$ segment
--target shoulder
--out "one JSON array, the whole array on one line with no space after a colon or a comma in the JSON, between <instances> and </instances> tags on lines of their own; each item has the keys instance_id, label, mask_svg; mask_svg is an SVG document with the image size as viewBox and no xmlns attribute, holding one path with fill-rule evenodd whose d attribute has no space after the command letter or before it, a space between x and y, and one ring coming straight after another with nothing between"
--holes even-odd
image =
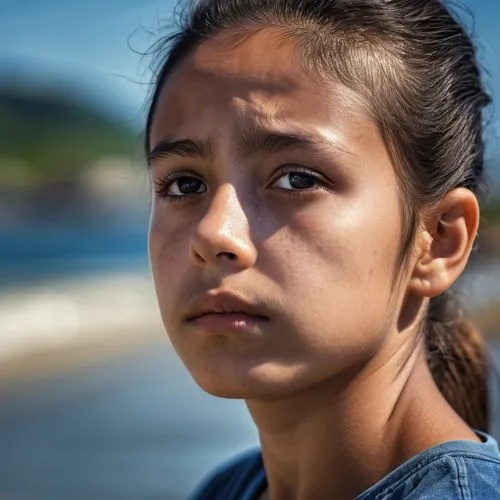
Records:
<instances>
[{"instance_id":1,"label":"shoulder","mask_svg":"<svg viewBox=\"0 0 500 500\"><path fill-rule=\"evenodd\" d=\"M456 452L437 457L416 471L393 489L394 498L406 498L411 496L424 500L439 498L443 500L467 500L479 498L500 499L500 458L496 460L485 456Z\"/></svg>"},{"instance_id":2,"label":"shoulder","mask_svg":"<svg viewBox=\"0 0 500 500\"><path fill-rule=\"evenodd\" d=\"M398 468L377 484L358 497L358 500L396 500L410 498L417 498L421 500L429 500L437 498L441 500L470 500L478 498L500 499L500 454L496 442L489 436L482 434L485 440L482 444L462 441L456 441L439 445L413 458Z\"/></svg>"},{"instance_id":3,"label":"shoulder","mask_svg":"<svg viewBox=\"0 0 500 500\"><path fill-rule=\"evenodd\" d=\"M216 468L204 479L189 498L189 500L222 500L241 499L246 498L250 499L256 496L265 483L265 473L262 461L260 450L256 448L239 454Z\"/></svg>"}]
</instances>

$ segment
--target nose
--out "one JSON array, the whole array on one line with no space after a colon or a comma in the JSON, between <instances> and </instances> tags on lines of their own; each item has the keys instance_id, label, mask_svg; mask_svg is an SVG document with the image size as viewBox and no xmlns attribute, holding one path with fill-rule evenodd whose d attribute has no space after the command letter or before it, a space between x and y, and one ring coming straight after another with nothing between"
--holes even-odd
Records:
<instances>
[{"instance_id":1,"label":"nose","mask_svg":"<svg viewBox=\"0 0 500 500\"><path fill-rule=\"evenodd\" d=\"M203 266L226 266L233 271L240 271L252 267L257 259L257 250L252 240L248 218L234 188L231 184L224 184L218 188L211 201L207 211L196 227L191 242L191 254L196 263Z\"/></svg>"}]
</instances>

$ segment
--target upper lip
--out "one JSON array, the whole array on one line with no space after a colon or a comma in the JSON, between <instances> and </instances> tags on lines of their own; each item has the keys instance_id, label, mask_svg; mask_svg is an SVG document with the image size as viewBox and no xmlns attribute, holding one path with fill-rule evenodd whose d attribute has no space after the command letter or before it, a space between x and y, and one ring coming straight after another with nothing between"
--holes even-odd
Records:
<instances>
[{"instance_id":1,"label":"upper lip","mask_svg":"<svg viewBox=\"0 0 500 500\"><path fill-rule=\"evenodd\" d=\"M185 316L187 321L196 319L207 314L219 314L242 313L267 319L263 312L262 308L246 300L242 297L232 293L226 292L216 292L200 295L194 298L189 307Z\"/></svg>"}]
</instances>

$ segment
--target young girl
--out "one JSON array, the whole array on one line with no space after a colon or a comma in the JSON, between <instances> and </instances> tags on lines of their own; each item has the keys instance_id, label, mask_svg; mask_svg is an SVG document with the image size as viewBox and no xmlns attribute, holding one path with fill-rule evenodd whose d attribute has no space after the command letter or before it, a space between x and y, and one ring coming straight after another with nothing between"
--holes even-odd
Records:
<instances>
[{"instance_id":1,"label":"young girl","mask_svg":"<svg viewBox=\"0 0 500 500\"><path fill-rule=\"evenodd\" d=\"M170 340L197 383L207 392L225 398L244 398L259 432L261 446L220 467L198 489L193 499L251 500L394 499L500 499L500 456L496 442L488 434L485 345L445 293L464 270L475 239L479 218L478 198L483 182L482 110L490 100L483 90L471 40L440 0L201 0L188 6L181 31L160 41L160 64L148 117L146 144L154 193L149 242L151 264L163 319Z\"/></svg>"}]
</instances>

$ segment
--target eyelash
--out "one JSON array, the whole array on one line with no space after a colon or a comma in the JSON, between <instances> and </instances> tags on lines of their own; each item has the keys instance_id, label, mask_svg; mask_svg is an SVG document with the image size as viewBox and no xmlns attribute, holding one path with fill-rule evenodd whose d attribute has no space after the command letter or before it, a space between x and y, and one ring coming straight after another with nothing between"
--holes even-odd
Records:
<instances>
[{"instance_id":1,"label":"eyelash","mask_svg":"<svg viewBox=\"0 0 500 500\"><path fill-rule=\"evenodd\" d=\"M174 182L183 178L190 178L204 182L199 177L189 172L174 172L160 178L154 182L155 186L155 191L159 196L160 199L164 199L170 203L182 201L206 193L206 191L199 193L191 193L183 195L172 195L167 192ZM293 190L295 189L273 188L291 195L298 196L302 196L306 193L327 187L325 182L320 175L313 171L303 167L297 166L283 166L279 168L278 174L273 182L273 184L286 174L297 173L306 175L315 179L316 185L315 187Z\"/></svg>"},{"instance_id":2,"label":"eyelash","mask_svg":"<svg viewBox=\"0 0 500 500\"><path fill-rule=\"evenodd\" d=\"M198 180L203 181L196 176L189 172L176 172L165 175L154 182L155 186L155 191L159 196L160 199L164 199L171 203L182 201L193 196L197 196L199 194L205 194L203 193L193 193L186 195L181 196L179 195L172 195L168 194L168 190L172 185L176 181L183 178L189 178Z\"/></svg>"}]
</instances>

